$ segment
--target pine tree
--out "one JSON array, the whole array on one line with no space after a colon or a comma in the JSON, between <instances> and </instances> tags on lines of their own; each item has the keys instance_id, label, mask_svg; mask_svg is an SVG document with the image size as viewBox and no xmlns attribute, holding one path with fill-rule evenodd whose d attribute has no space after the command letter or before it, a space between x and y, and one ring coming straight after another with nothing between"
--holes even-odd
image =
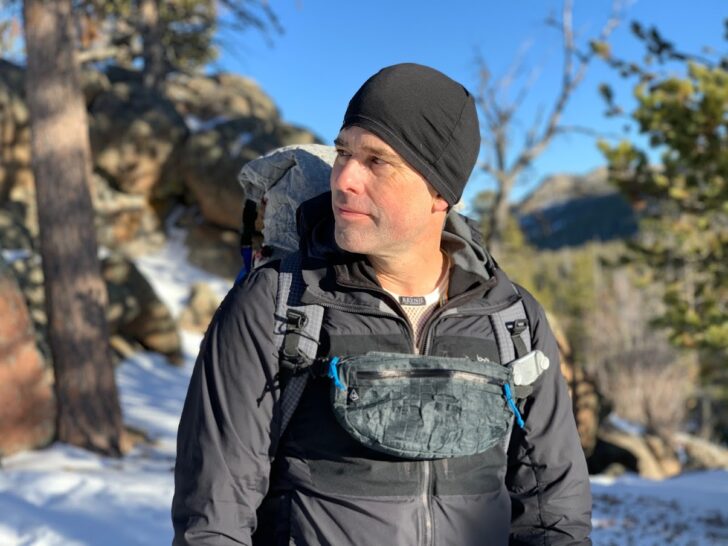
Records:
<instances>
[{"instance_id":1,"label":"pine tree","mask_svg":"<svg viewBox=\"0 0 728 546\"><path fill-rule=\"evenodd\" d=\"M32 167L35 180L42 261L48 318L48 336L53 359L57 405L57 440L111 455L121 455L122 419L109 346L105 311L107 300L106 288L100 273L92 205L89 189L91 164L86 113L75 54L71 0L25 0L23 8L27 61L26 94L31 120Z\"/></svg>"}]
</instances>

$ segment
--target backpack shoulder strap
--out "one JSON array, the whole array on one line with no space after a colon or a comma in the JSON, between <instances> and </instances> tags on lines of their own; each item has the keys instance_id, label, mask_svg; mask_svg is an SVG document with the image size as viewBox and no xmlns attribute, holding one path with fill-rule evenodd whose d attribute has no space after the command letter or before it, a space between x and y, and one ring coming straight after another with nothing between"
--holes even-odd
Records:
<instances>
[{"instance_id":1,"label":"backpack shoulder strap","mask_svg":"<svg viewBox=\"0 0 728 546\"><path fill-rule=\"evenodd\" d=\"M277 438L281 438L301 398L309 377L308 368L316 357L324 310L322 306L313 304L303 305L300 300L305 288L301 272L301 254L297 251L286 255L282 260L279 273L276 303L274 334L274 343L279 356L281 372L279 376L282 390L281 399L281 420Z\"/></svg>"},{"instance_id":2,"label":"backpack shoulder strap","mask_svg":"<svg viewBox=\"0 0 728 546\"><path fill-rule=\"evenodd\" d=\"M520 298L510 306L490 315L491 324L496 335L496 340L502 365L513 367L514 379L514 390L515 400L510 401L517 419L519 427L523 428L524 424L517 409L517 401L525 399L532 391L532 386L535 381L549 366L548 358L539 350L532 351L532 341L531 328L522 298ZM503 447L507 450L509 444L514 422L511 421L508 431L504 438ZM520 295L517 285L512 285L515 292Z\"/></svg>"},{"instance_id":3,"label":"backpack shoulder strap","mask_svg":"<svg viewBox=\"0 0 728 546\"><path fill-rule=\"evenodd\" d=\"M490 315L491 324L495 333L501 363L505 365L516 359L524 356L531 351L532 347L531 329L522 299L520 299L507 308ZM517 287L513 284L513 289L518 293Z\"/></svg>"},{"instance_id":4,"label":"backpack shoulder strap","mask_svg":"<svg viewBox=\"0 0 728 546\"><path fill-rule=\"evenodd\" d=\"M505 366L526 355L531 351L532 341L528 319L522 299L520 297L517 301L507 308L490 315L491 324L496 336L496 340L501 364ZM510 423L502 444L504 449L507 450L514 425L515 418ZM519 426L523 427L523 422L520 418L520 412L513 410L519 420ZM515 285L511 285L515 292L519 293ZM522 392L516 392L517 398Z\"/></svg>"}]
</instances>

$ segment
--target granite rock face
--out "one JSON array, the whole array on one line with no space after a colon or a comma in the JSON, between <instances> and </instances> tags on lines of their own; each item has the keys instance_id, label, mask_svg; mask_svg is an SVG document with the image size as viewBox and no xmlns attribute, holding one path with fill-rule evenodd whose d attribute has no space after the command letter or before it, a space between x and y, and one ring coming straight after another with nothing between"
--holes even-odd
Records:
<instances>
[{"instance_id":1,"label":"granite rock face","mask_svg":"<svg viewBox=\"0 0 728 546\"><path fill-rule=\"evenodd\" d=\"M52 373L45 364L42 356L37 347L32 323L25 299L12 271L0 256L0 454L5 455L46 445L52 441L55 431L55 401L52 384Z\"/></svg>"}]
</instances>

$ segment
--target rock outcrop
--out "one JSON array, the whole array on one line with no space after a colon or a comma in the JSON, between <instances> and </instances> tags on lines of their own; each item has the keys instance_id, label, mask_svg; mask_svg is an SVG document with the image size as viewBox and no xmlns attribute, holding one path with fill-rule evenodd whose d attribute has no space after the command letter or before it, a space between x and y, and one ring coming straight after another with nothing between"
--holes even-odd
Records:
<instances>
[{"instance_id":1,"label":"rock outcrop","mask_svg":"<svg viewBox=\"0 0 728 546\"><path fill-rule=\"evenodd\" d=\"M29 114L24 97L24 69L4 60L0 60L0 207L12 199L18 200L18 194L27 194L29 188L33 187L33 177L30 165L31 148L29 122Z\"/></svg>"},{"instance_id":2,"label":"rock outcrop","mask_svg":"<svg viewBox=\"0 0 728 546\"><path fill-rule=\"evenodd\" d=\"M125 193L114 188L111 182L96 172L93 176L92 193L92 200L95 211L95 222L98 245L116 251L121 251L130 256L137 256L160 248L165 240L159 215L147 198L142 195Z\"/></svg>"},{"instance_id":3,"label":"rock outcrop","mask_svg":"<svg viewBox=\"0 0 728 546\"><path fill-rule=\"evenodd\" d=\"M90 185L98 243L107 256L101 264L109 295L108 321L112 348L125 357L142 348L163 354L173 363L181 363L181 342L177 320L134 264L133 257L159 248L165 241L164 227L169 211L181 205L194 220L184 225L190 261L212 272L232 279L241 267L238 230L240 226L244 196L236 177L246 162L276 148L295 143L319 142L313 133L285 122L271 97L250 79L229 74L172 77L160 93L143 88L138 71L112 68L104 72L89 70L82 73L82 84L88 115L94 174ZM47 444L54 436L55 416L52 357L48 344L43 271L37 245L38 233L34 179L31 166L31 138L24 86L25 69L0 59L0 259L0 299L0 455ZM186 328L204 332L219 302L219 297L204 286L195 286L181 321Z\"/></svg>"},{"instance_id":4,"label":"rock outcrop","mask_svg":"<svg viewBox=\"0 0 728 546\"><path fill-rule=\"evenodd\" d=\"M44 446L52 440L55 432L55 401L52 384L52 375L37 347L32 324L24 296L11 269L0 255L0 455L7 455L19 451Z\"/></svg>"},{"instance_id":5,"label":"rock outcrop","mask_svg":"<svg viewBox=\"0 0 728 546\"><path fill-rule=\"evenodd\" d=\"M82 83L89 114L89 126L95 172L91 186L98 240L101 246L133 256L158 248L164 241L163 223L169 211L178 204L198 207L203 217L202 237L188 237L191 244L211 239L227 242L240 227L244 195L237 181L238 172L246 162L274 149L291 144L320 142L311 132L284 122L274 102L255 82L244 77L225 73L208 76L176 75L166 82L161 92L144 89L138 71L111 66L105 73L91 70L82 73ZM11 204L23 212L23 223L34 237L38 232L34 184L30 160L29 114L24 99L24 68L0 60L0 208ZM237 245L217 244L218 256L227 249L229 256L218 266L204 256L208 251L190 247L191 256L204 255L196 262L215 272L233 270L226 263L237 265Z\"/></svg>"},{"instance_id":6,"label":"rock outcrop","mask_svg":"<svg viewBox=\"0 0 728 546\"><path fill-rule=\"evenodd\" d=\"M175 319L168 308L156 293L149 282L129 259L119 254L113 254L102 261L102 275L106 283L109 295L109 305L107 313L110 334L118 334L127 339L137 342L145 349L163 354L174 364L181 364L181 340Z\"/></svg>"},{"instance_id":7,"label":"rock outcrop","mask_svg":"<svg viewBox=\"0 0 728 546\"><path fill-rule=\"evenodd\" d=\"M274 149L293 144L308 144L320 142L314 135L303 129L271 120L255 118L237 118L224 121L193 134L186 142L181 160L181 177L194 200L199 206L205 219L218 227L237 230L240 226L245 195L237 181L237 175L244 164Z\"/></svg>"},{"instance_id":8,"label":"rock outcrop","mask_svg":"<svg viewBox=\"0 0 728 546\"><path fill-rule=\"evenodd\" d=\"M514 207L514 211L523 232L530 244L540 249L555 249L572 246L577 246L592 241L606 241L628 237L634 234L637 228L636 214L628 202L608 180L606 168L602 167L580 176L576 175L559 174L548 177L530 194Z\"/></svg>"},{"instance_id":9,"label":"rock outcrop","mask_svg":"<svg viewBox=\"0 0 728 546\"><path fill-rule=\"evenodd\" d=\"M184 121L171 102L161 95L134 83L120 82L112 85L108 91L101 92L94 100L90 107L89 128L95 167L113 182L114 186L125 193L143 195L153 199L167 197L175 194L175 189L170 189L161 183L164 179L163 174L176 148L182 144L188 132Z\"/></svg>"},{"instance_id":10,"label":"rock outcrop","mask_svg":"<svg viewBox=\"0 0 728 546\"><path fill-rule=\"evenodd\" d=\"M189 300L186 306L181 313L179 321L180 328L199 333L205 332L221 302L221 298L208 284L200 282L194 284L191 288Z\"/></svg>"},{"instance_id":11,"label":"rock outcrop","mask_svg":"<svg viewBox=\"0 0 728 546\"><path fill-rule=\"evenodd\" d=\"M193 131L197 130L194 124L205 124L216 120L243 117L277 122L280 118L279 111L271 97L264 92L255 82L242 76L226 73L222 73L210 76L199 76L175 75L165 83L165 94L175 105L180 113L186 118Z\"/></svg>"}]
</instances>

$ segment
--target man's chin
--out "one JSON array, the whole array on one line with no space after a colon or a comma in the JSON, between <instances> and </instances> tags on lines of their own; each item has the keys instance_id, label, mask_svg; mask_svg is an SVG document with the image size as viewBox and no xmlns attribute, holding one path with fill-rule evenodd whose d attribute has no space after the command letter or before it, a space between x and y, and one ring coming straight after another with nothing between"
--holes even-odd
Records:
<instances>
[{"instance_id":1,"label":"man's chin","mask_svg":"<svg viewBox=\"0 0 728 546\"><path fill-rule=\"evenodd\" d=\"M358 254L368 254L371 249L371 244L368 244L360 234L351 233L347 230L335 230L335 239L338 246L345 251Z\"/></svg>"}]
</instances>

